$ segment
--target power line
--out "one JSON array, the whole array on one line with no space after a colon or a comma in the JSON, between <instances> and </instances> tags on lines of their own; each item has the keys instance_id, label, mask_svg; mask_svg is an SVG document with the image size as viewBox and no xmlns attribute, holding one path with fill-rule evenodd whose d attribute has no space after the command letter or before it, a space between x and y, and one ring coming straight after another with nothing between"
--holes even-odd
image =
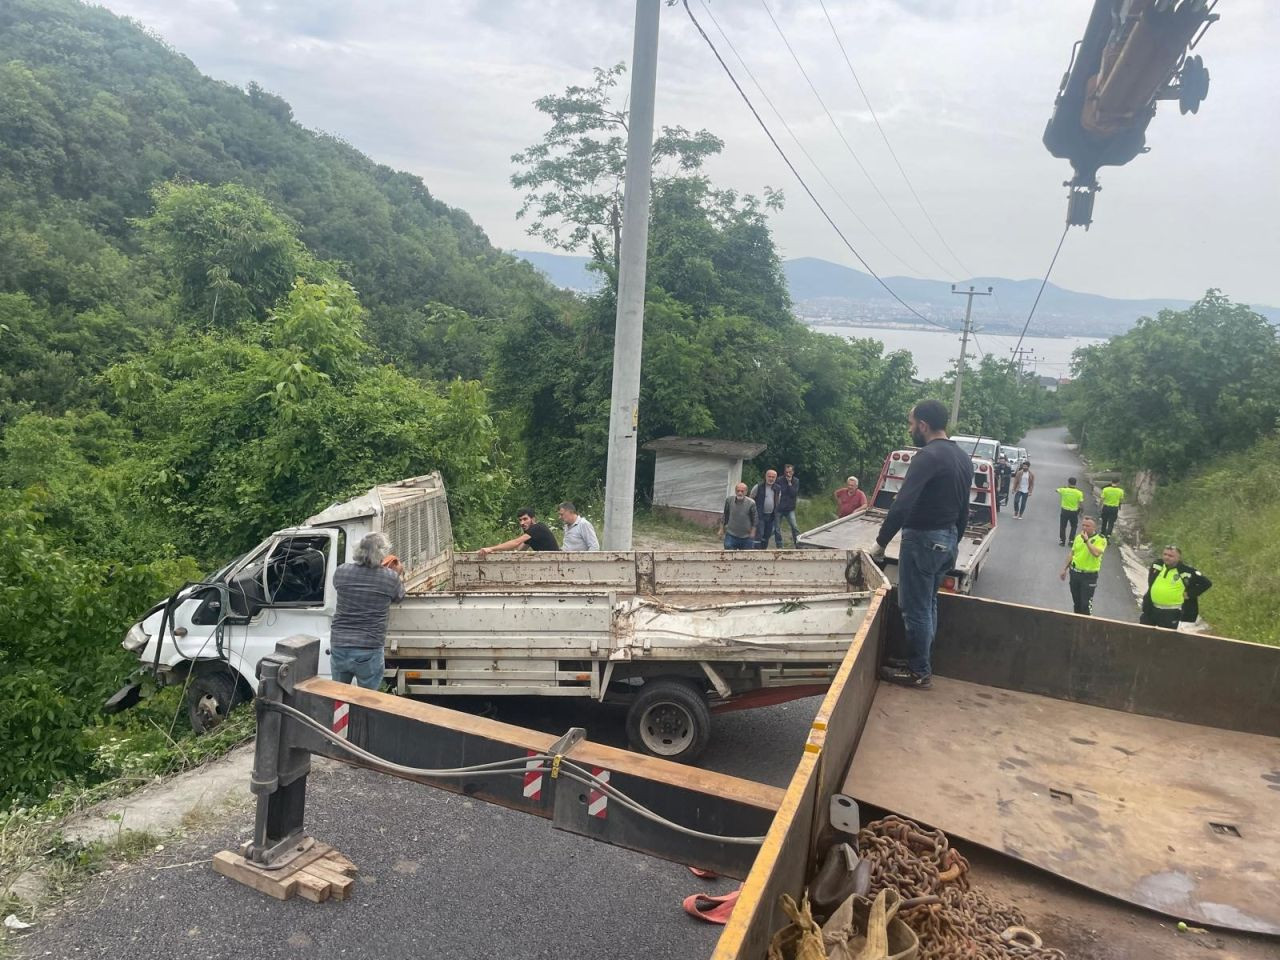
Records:
<instances>
[{"instance_id":1,"label":"power line","mask_svg":"<svg viewBox=\"0 0 1280 960\"><path fill-rule=\"evenodd\" d=\"M827 9L824 0L818 0L852 78L885 144L914 200L940 242L965 275L972 276L972 273L950 246L925 207L896 153L854 68L845 46Z\"/></svg>"},{"instance_id":2,"label":"power line","mask_svg":"<svg viewBox=\"0 0 1280 960\"><path fill-rule=\"evenodd\" d=\"M916 317L934 326L954 332L952 329L926 316L902 299L879 275L849 241L843 232L823 206L780 145L704 29L690 9L688 0L681 0L686 13L769 140L797 181L844 244L867 271L891 297Z\"/></svg>"},{"instance_id":3,"label":"power line","mask_svg":"<svg viewBox=\"0 0 1280 960\"><path fill-rule=\"evenodd\" d=\"M1043 279L1014 349L1015 352L1020 349L1028 329L1057 260L1070 227L1069 223L1064 229ZM1008 372L1012 371L1013 362L1011 357L1010 366Z\"/></svg>"},{"instance_id":4,"label":"power line","mask_svg":"<svg viewBox=\"0 0 1280 960\"><path fill-rule=\"evenodd\" d=\"M860 159L835 119L773 14L766 0L760 0L762 5L791 56L801 73L848 152L876 194L899 225L931 263L945 276L950 272L928 251L897 213Z\"/></svg>"},{"instance_id":5,"label":"power line","mask_svg":"<svg viewBox=\"0 0 1280 960\"><path fill-rule=\"evenodd\" d=\"M776 117L801 152L830 189L867 233L885 252L905 266L911 272L918 275L922 272L905 258L889 247L861 217L808 151L793 130L746 62L715 16L706 0L701 0L704 10L721 36Z\"/></svg>"}]
</instances>

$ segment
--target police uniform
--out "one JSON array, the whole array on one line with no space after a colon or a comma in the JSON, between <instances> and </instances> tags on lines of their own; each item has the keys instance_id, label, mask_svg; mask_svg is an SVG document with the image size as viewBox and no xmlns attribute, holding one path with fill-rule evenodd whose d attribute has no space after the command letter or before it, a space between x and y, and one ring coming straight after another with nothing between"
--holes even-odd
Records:
<instances>
[{"instance_id":1,"label":"police uniform","mask_svg":"<svg viewBox=\"0 0 1280 960\"><path fill-rule=\"evenodd\" d=\"M1172 567L1158 561L1152 564L1148 571L1148 590L1143 598L1140 623L1170 629L1177 629L1180 621L1194 622L1198 617L1198 597L1211 587L1211 581L1198 570L1182 562Z\"/></svg>"},{"instance_id":2,"label":"police uniform","mask_svg":"<svg viewBox=\"0 0 1280 960\"><path fill-rule=\"evenodd\" d=\"M1069 580L1074 612L1078 614L1091 615L1093 598L1096 588L1102 559L1101 554L1107 547L1107 539L1100 534L1096 534L1086 541L1084 534L1077 534L1072 542ZM1090 550L1087 544L1091 544L1101 552L1096 557Z\"/></svg>"},{"instance_id":3,"label":"police uniform","mask_svg":"<svg viewBox=\"0 0 1280 960\"><path fill-rule=\"evenodd\" d=\"M1077 534L1077 527L1084 498L1084 493L1079 488L1072 486L1057 487L1057 492L1060 498L1060 519L1059 536L1060 546L1068 544L1067 528L1070 527L1070 535L1073 540Z\"/></svg>"},{"instance_id":4,"label":"police uniform","mask_svg":"<svg viewBox=\"0 0 1280 960\"><path fill-rule=\"evenodd\" d=\"M1125 497L1125 490L1114 483L1109 483L1100 491L1100 498L1102 505L1100 515L1100 533L1110 539L1121 505Z\"/></svg>"}]
</instances>

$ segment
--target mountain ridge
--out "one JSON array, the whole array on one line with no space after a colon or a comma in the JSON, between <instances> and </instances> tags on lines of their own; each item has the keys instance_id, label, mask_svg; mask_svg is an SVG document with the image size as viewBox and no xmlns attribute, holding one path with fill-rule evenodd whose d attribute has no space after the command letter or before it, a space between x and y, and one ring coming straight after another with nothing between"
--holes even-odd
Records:
<instances>
[{"instance_id":1,"label":"mountain ridge","mask_svg":"<svg viewBox=\"0 0 1280 960\"><path fill-rule=\"evenodd\" d=\"M894 300L870 274L812 256L784 260L783 268L797 315L808 323L859 326L920 324L920 320ZM1142 316L1153 316L1162 309L1182 310L1193 302L1175 298L1126 299L1075 291L1048 283L1032 324L1037 330L1077 336L1109 336L1125 332ZM994 287L996 295L992 309L979 308L984 330L1019 332L1036 297L1042 280L976 276L956 284L957 289ZM931 320L958 327L963 303L953 296L950 282L895 276L884 279L896 293ZM563 254L513 250L512 254L530 262L556 286L587 293L599 285L600 277L586 269L590 258ZM1255 310L1275 323L1280 323L1280 307L1254 306Z\"/></svg>"}]
</instances>

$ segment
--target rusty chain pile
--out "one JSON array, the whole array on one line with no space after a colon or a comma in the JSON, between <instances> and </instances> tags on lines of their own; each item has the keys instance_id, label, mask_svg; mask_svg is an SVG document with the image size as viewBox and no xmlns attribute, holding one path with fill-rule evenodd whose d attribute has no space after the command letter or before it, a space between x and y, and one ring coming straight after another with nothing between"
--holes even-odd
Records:
<instances>
[{"instance_id":1,"label":"rusty chain pile","mask_svg":"<svg viewBox=\"0 0 1280 960\"><path fill-rule=\"evenodd\" d=\"M1066 960L1063 951L1042 946L1037 936L1025 927L1025 916L1014 907L997 903L980 891L970 889L968 860L952 847L943 832L927 829L911 821L890 815L861 829L857 838L857 853L872 864L871 896L886 888L896 889L905 901L924 900L916 905L906 903L898 915L920 938L919 960Z\"/></svg>"}]
</instances>

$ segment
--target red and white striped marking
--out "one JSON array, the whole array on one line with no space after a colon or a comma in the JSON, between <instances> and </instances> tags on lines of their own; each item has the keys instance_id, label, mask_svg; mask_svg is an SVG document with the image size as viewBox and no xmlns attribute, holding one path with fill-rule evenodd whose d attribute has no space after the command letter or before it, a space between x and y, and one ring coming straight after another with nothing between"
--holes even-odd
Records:
<instances>
[{"instance_id":1,"label":"red and white striped marking","mask_svg":"<svg viewBox=\"0 0 1280 960\"><path fill-rule=\"evenodd\" d=\"M588 815L603 819L607 818L607 808L608 796L594 786L589 789L588 804ZM607 784L610 780L610 774L608 770L592 767L590 772L600 781Z\"/></svg>"},{"instance_id":2,"label":"red and white striped marking","mask_svg":"<svg viewBox=\"0 0 1280 960\"><path fill-rule=\"evenodd\" d=\"M523 776L523 794L525 798L535 801L540 801L543 784L542 759L533 759L526 762L526 771ZM526 751L530 757L536 756L534 751Z\"/></svg>"},{"instance_id":3,"label":"red and white striped marking","mask_svg":"<svg viewBox=\"0 0 1280 960\"><path fill-rule=\"evenodd\" d=\"M334 707L332 725L332 730L342 738L347 740L348 734L348 728L350 704L342 701L334 701Z\"/></svg>"}]
</instances>

